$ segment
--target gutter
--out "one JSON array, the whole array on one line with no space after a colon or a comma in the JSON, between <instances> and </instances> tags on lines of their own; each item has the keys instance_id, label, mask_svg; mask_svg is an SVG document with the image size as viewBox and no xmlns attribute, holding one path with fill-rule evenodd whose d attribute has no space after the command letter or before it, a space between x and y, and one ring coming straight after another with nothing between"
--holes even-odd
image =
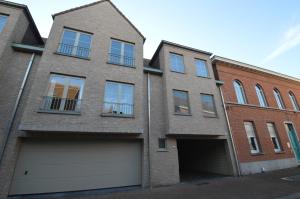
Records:
<instances>
[{"instance_id":1,"label":"gutter","mask_svg":"<svg viewBox=\"0 0 300 199\"><path fill-rule=\"evenodd\" d=\"M28 64L23 80L14 106L13 112L9 121L7 128L5 129L4 136L4 142L1 147L0 156L0 164L1 166L4 157L4 153L9 140L10 135L14 122L19 106L21 100L28 78L30 72L36 55L35 53L32 53L32 55Z\"/></svg>"},{"instance_id":2,"label":"gutter","mask_svg":"<svg viewBox=\"0 0 300 199\"><path fill-rule=\"evenodd\" d=\"M221 97L222 103L224 109L226 120L226 122L228 127L230 144L231 144L234 154L235 164L238 174L238 176L242 176L241 175L240 165L237 157L237 153L233 138L232 134L232 130L230 124L228 114L226 108L225 102L221 86L225 83L222 81L218 81L217 79L216 84L218 85Z\"/></svg>"},{"instance_id":3,"label":"gutter","mask_svg":"<svg viewBox=\"0 0 300 199\"><path fill-rule=\"evenodd\" d=\"M147 73L147 100L148 116L148 144L148 156L149 178L149 182L150 190L152 187L151 170L151 147L150 145L151 125L150 121L151 123L151 86L150 75L151 74Z\"/></svg>"}]
</instances>

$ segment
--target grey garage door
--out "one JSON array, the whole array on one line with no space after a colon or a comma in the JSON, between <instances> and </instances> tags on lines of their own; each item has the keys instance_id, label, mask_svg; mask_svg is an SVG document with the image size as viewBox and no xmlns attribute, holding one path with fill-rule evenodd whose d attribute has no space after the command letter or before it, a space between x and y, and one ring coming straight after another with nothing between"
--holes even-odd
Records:
<instances>
[{"instance_id":1,"label":"grey garage door","mask_svg":"<svg viewBox=\"0 0 300 199\"><path fill-rule=\"evenodd\" d=\"M19 156L10 192L11 195L22 194L45 193L83 190L105 188L139 185L141 184L141 142L129 141L50 141L25 141L22 145Z\"/></svg>"}]
</instances>

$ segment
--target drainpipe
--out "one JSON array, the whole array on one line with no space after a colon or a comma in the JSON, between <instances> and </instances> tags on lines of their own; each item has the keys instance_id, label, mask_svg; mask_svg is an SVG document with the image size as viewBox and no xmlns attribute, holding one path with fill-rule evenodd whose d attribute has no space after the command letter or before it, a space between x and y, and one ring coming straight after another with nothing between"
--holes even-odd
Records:
<instances>
[{"instance_id":1,"label":"drainpipe","mask_svg":"<svg viewBox=\"0 0 300 199\"><path fill-rule=\"evenodd\" d=\"M147 96L148 118L148 150L148 156L149 178L149 184L151 190L152 188L151 171L151 148L150 144L151 126L151 84L149 72L147 74Z\"/></svg>"},{"instance_id":2,"label":"drainpipe","mask_svg":"<svg viewBox=\"0 0 300 199\"><path fill-rule=\"evenodd\" d=\"M229 132L229 138L231 143L230 143L233 149L235 162L238 173L238 176L241 176L241 174L239 162L237 157L237 153L233 138L232 133L231 125L230 124L228 114L227 112L224 98L221 86L224 83L222 82L223 83L220 82L218 88L219 86L219 89L221 97L222 103L224 110L227 124Z\"/></svg>"},{"instance_id":3,"label":"drainpipe","mask_svg":"<svg viewBox=\"0 0 300 199\"><path fill-rule=\"evenodd\" d=\"M35 57L35 53L33 53L28 64L23 80L17 97L13 111L4 135L4 143L2 144L0 156L0 166L2 163L2 161L4 157L4 154L10 135L16 115L20 102L22 96L24 91L25 86L27 82L30 71L32 67L33 62Z\"/></svg>"}]
</instances>

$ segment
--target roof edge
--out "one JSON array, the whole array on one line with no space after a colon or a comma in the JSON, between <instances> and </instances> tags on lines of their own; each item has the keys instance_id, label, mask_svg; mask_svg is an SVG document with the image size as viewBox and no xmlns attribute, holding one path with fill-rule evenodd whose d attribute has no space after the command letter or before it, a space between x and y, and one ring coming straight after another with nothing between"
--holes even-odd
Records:
<instances>
[{"instance_id":1,"label":"roof edge","mask_svg":"<svg viewBox=\"0 0 300 199\"><path fill-rule=\"evenodd\" d=\"M60 15L74 11L84 8L88 7L101 3L105 2L109 2L113 8L115 8L116 11L131 25L139 35L143 38L143 42L145 42L146 38L145 37L127 17L118 9L116 5L115 5L109 0L101 0L91 3L76 7L63 11L53 14L52 16L53 20L56 16Z\"/></svg>"},{"instance_id":2,"label":"roof edge","mask_svg":"<svg viewBox=\"0 0 300 199\"><path fill-rule=\"evenodd\" d=\"M295 81L300 83L300 79L295 77L290 76L282 73L276 72L271 70L256 66L242 62L227 58L215 55L211 58L212 62L214 62L219 61L232 64L238 66L253 70L261 72L275 76L290 80Z\"/></svg>"},{"instance_id":3,"label":"roof edge","mask_svg":"<svg viewBox=\"0 0 300 199\"><path fill-rule=\"evenodd\" d=\"M149 63L150 66L158 54L163 45L168 45L173 46L187 50L199 53L205 54L209 56L213 55L213 53L205 51L198 49L183 45L172 42L166 40L162 40L159 45L154 54Z\"/></svg>"},{"instance_id":4,"label":"roof edge","mask_svg":"<svg viewBox=\"0 0 300 199\"><path fill-rule=\"evenodd\" d=\"M39 41L40 39L41 44L44 44L44 42L37 27L33 18L27 6L27 5L16 3L8 1L0 1L0 4L8 6L10 6L18 8L24 9L25 13L25 14L28 18L30 22L33 26L34 32L36 33L36 37L37 37Z\"/></svg>"}]
</instances>

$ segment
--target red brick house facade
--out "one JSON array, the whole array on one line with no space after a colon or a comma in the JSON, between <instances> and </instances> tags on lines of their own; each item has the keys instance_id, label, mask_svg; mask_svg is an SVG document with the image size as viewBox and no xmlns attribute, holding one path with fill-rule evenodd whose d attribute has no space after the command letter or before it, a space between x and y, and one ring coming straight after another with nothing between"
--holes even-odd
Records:
<instances>
[{"instance_id":1,"label":"red brick house facade","mask_svg":"<svg viewBox=\"0 0 300 199\"><path fill-rule=\"evenodd\" d=\"M246 64L220 57L213 57L214 70L216 74L216 78L224 83L221 87L228 116L229 123L239 165L241 174L246 174L285 168L296 166L297 162L291 141L288 136L287 127L293 126L298 137L300 136L300 115L298 102L300 101L300 80L298 79ZM245 103L242 99L237 100L238 96L243 98L243 96L236 93L234 84L235 80L244 92ZM282 100L283 107L280 108L276 100L274 91L279 91ZM252 124L256 140L250 136L246 130ZM260 103L256 89L262 91L265 99ZM275 129L277 139L271 136L272 129ZM294 95L294 105L292 97L289 95Z\"/></svg>"}]
</instances>

